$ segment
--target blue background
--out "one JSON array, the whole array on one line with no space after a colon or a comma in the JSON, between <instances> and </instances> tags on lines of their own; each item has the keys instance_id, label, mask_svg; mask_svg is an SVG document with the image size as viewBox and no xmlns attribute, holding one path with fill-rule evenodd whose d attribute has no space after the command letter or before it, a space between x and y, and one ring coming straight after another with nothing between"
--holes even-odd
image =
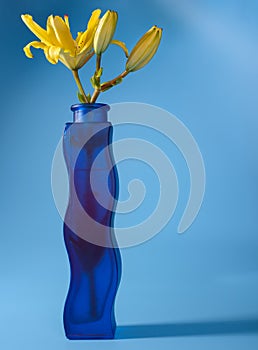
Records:
<instances>
[{"instance_id":1,"label":"blue background","mask_svg":"<svg viewBox=\"0 0 258 350\"><path fill-rule=\"evenodd\" d=\"M257 235L258 159L257 129L258 53L258 1L252 0L136 0L68 1L2 0L0 13L2 38L1 66L1 210L0 281L0 344L3 349L116 349L140 349L144 347L168 349L256 349L258 344L258 239ZM72 342L65 339L62 324L62 310L69 279L69 268L62 236L62 223L53 202L50 183L51 161L65 122L71 119L70 105L76 102L75 85L69 71L60 64L54 66L48 63L41 52L37 51L33 60L26 59L21 48L34 37L20 20L20 13L30 13L42 26L49 14L69 14L75 32L83 28L90 12L97 7L106 10L110 8L117 10L120 18L116 38L124 40L131 49L138 37L154 23L165 28L162 44L156 57L145 69L128 77L121 85L102 96L100 101L111 103L129 101L150 103L168 110L184 122L199 144L205 163L207 175L207 188L201 211L190 229L182 236L176 234L176 229L186 202L189 188L187 173L178 154L174 158L178 177L188 184L181 189L179 206L172 220L160 234L145 244L122 251L123 265L123 276L116 303L116 313L119 326L117 341ZM122 53L114 46L105 57L105 72L111 76L122 69ZM126 169L134 174L133 165L120 167L121 182L126 184ZM90 66L82 71L82 78L85 82L90 73ZM116 64L110 59L118 56Z\"/></svg>"}]
</instances>

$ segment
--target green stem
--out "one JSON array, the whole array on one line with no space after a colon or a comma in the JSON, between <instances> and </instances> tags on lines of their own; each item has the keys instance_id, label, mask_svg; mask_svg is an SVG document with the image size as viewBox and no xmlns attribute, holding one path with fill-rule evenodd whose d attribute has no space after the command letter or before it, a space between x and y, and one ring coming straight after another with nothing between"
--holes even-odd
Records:
<instances>
[{"instance_id":1,"label":"green stem","mask_svg":"<svg viewBox=\"0 0 258 350\"><path fill-rule=\"evenodd\" d=\"M92 95L90 103L95 103L97 99L100 94L101 91L96 89L95 88L93 95Z\"/></svg>"},{"instance_id":2,"label":"green stem","mask_svg":"<svg viewBox=\"0 0 258 350\"><path fill-rule=\"evenodd\" d=\"M96 61L96 72L98 72L99 68L100 70L101 62L101 54L99 54L98 56L97 54Z\"/></svg>"},{"instance_id":3,"label":"green stem","mask_svg":"<svg viewBox=\"0 0 258 350\"><path fill-rule=\"evenodd\" d=\"M91 98L90 103L95 103L101 91L97 88L95 88L94 92ZM101 54L100 54L96 56L96 69L95 74L97 74L101 66ZM99 79L99 85L100 83L100 77Z\"/></svg>"},{"instance_id":4,"label":"green stem","mask_svg":"<svg viewBox=\"0 0 258 350\"><path fill-rule=\"evenodd\" d=\"M95 103L96 100L101 92L104 92L106 89L111 88L111 87L116 85L116 81L122 78L122 79L128 75L129 73L129 71L125 71L113 79L103 84L102 85L100 89L95 89L95 90L92 96L90 103Z\"/></svg>"},{"instance_id":5,"label":"green stem","mask_svg":"<svg viewBox=\"0 0 258 350\"><path fill-rule=\"evenodd\" d=\"M122 79L128 75L130 73L127 71L122 72L120 75L119 75L113 79L103 84L102 83L101 90L103 91L115 85L117 80L121 79L122 77Z\"/></svg>"},{"instance_id":6,"label":"green stem","mask_svg":"<svg viewBox=\"0 0 258 350\"><path fill-rule=\"evenodd\" d=\"M90 102L87 97L84 90L79 77L78 70L72 70L72 73L78 87L80 93L84 98L87 103L91 103Z\"/></svg>"}]
</instances>

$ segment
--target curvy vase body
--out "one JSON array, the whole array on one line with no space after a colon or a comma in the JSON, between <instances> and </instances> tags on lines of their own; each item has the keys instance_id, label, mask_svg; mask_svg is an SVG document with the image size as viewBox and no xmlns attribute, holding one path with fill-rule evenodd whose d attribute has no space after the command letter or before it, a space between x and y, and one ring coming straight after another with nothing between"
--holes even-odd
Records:
<instances>
[{"instance_id":1,"label":"curvy vase body","mask_svg":"<svg viewBox=\"0 0 258 350\"><path fill-rule=\"evenodd\" d=\"M90 105L81 104L72 106L74 114L74 122L66 124L63 140L63 149L69 177L69 201L64 222L64 237L71 269L71 276L69 289L64 308L64 327L68 339L113 338L116 326L114 314L114 302L121 275L121 261L119 249L115 248L116 244L112 229L114 216L115 203L118 196L118 179L116 169L114 165L111 146L112 136L112 126L107 120L107 112L109 108L107 105L97 104Z\"/></svg>"}]
</instances>

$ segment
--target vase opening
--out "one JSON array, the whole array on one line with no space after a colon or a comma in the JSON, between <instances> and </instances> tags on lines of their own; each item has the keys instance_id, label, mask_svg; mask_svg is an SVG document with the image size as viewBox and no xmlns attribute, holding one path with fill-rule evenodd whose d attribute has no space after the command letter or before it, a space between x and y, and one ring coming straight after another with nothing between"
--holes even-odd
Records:
<instances>
[{"instance_id":1,"label":"vase opening","mask_svg":"<svg viewBox=\"0 0 258 350\"><path fill-rule=\"evenodd\" d=\"M106 104L98 103L90 104L84 103L86 104L75 104L71 106L71 110L73 111L73 122L76 123L99 122L107 122L107 113L110 109L110 106Z\"/></svg>"}]
</instances>

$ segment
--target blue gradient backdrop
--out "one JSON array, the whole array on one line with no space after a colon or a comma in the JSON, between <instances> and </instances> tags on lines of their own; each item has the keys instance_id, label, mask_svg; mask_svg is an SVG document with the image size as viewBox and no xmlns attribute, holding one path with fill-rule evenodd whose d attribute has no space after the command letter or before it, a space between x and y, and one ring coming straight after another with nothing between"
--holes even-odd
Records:
<instances>
[{"instance_id":1,"label":"blue gradient backdrop","mask_svg":"<svg viewBox=\"0 0 258 350\"><path fill-rule=\"evenodd\" d=\"M258 161L257 129L258 125L258 0L136 0L68 1L2 0L0 16L2 39L1 66L1 195L0 296L0 349L49 349L158 349L246 349L256 349L258 344L258 237L257 233ZM121 85L102 96L101 101L111 103L129 101L150 103L166 109L181 119L196 138L204 158L207 175L207 190L201 211L191 228L182 236L176 235L176 229L186 203L189 187L189 181L184 163L177 151L157 137L157 143L165 146L175 166L181 186L179 204L174 217L164 230L152 240L137 247L123 250L123 276L116 304L116 313L119 326L117 341L70 342L65 339L62 326L62 311L69 280L69 268L62 236L62 224L53 202L50 181L51 161L65 122L71 119L70 105L76 102L75 85L69 71L61 64L54 66L48 63L41 52L35 51L35 60L26 59L21 48L35 37L25 27L19 17L21 13L30 13L43 25L48 14L69 14L75 32L83 27L88 13L96 7L117 9L120 19L116 37L123 39L131 48L136 39L154 23L164 28L163 41L157 56L144 70L128 77ZM111 76L122 69L121 52L114 46L103 60L107 71ZM121 184L125 186L127 181L140 167L125 162L120 165ZM144 171L147 189L157 180L150 170ZM154 195L144 205L152 209L158 185L153 184ZM91 69L84 68L81 78L86 79ZM118 57L114 64L113 55Z\"/></svg>"}]
</instances>

